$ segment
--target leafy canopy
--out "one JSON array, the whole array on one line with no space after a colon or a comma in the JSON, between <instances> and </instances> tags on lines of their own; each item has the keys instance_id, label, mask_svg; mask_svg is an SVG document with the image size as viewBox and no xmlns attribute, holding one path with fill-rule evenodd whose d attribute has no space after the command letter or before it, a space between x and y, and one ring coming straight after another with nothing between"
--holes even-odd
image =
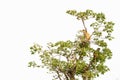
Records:
<instances>
[{"instance_id":1,"label":"leafy canopy","mask_svg":"<svg viewBox=\"0 0 120 80\"><path fill-rule=\"evenodd\" d=\"M39 64L34 61L29 62L29 67L45 67L50 70L50 72L56 73L53 80L58 80L56 79L63 80L77 80L76 76L80 77L81 76L83 80L90 80L94 78L100 76L98 75L103 74L108 71L109 71L109 68L104 64L107 59L111 59L112 55L112 53L107 44L107 41L112 40L113 38L111 35L112 31L113 33L113 28L114 24L112 21L108 21L107 23L105 15L102 13L96 13L91 10L87 10L83 12L78 12L75 10L69 10L65 13L67 13L78 18L76 19L82 21L83 25L83 30L78 30L80 31L77 34L76 39L73 41L68 40L66 41L59 41L55 43L48 43L47 47L48 48L44 49L38 44L34 44L34 45L30 47L31 53L33 55L37 53L38 53L38 55L42 64ZM83 32L85 29L88 33L87 29L89 28L93 31L90 35L89 40L84 39L87 38ZM93 21L90 25L86 27L85 25L85 21L88 20L93 20Z\"/></svg>"}]
</instances>

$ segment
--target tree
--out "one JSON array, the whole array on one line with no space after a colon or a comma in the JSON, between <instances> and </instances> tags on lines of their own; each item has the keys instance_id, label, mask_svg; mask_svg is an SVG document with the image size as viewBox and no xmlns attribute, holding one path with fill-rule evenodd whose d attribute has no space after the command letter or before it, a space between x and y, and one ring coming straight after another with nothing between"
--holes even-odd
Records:
<instances>
[{"instance_id":1,"label":"tree","mask_svg":"<svg viewBox=\"0 0 120 80\"><path fill-rule=\"evenodd\" d=\"M111 59L112 55L112 51L109 48L107 44L107 42L113 39L114 38L110 35L113 31L114 22L110 21L107 22L104 14L102 13L96 13L91 10L87 10L83 12L78 12L75 10L69 10L65 13L67 13L78 18L76 19L82 21L83 27L83 29L78 31L75 41L69 41L71 40L63 41L59 41L55 43L48 43L47 47L48 48L44 49L38 44L34 44L34 45L30 47L31 53L32 55L38 53L39 58L42 63L42 65L38 64L34 61L29 62L29 67L46 67L51 72L55 73L54 79L52 80L79 80L75 77L82 77L83 80L91 80L97 77L101 74L103 74L108 71L109 71L109 69L105 64L106 60ZM94 22L89 25L91 26L86 26L84 22L88 20L92 20ZM91 34L88 30L88 27L91 32L92 30Z\"/></svg>"}]
</instances>

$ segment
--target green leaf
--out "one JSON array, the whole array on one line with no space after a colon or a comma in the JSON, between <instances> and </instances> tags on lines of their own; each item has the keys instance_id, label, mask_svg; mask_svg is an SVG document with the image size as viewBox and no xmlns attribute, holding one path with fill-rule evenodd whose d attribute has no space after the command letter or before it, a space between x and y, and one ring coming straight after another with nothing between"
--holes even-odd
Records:
<instances>
[{"instance_id":1,"label":"green leaf","mask_svg":"<svg viewBox=\"0 0 120 80\"><path fill-rule=\"evenodd\" d=\"M69 10L65 12L69 14L72 15L76 15L77 11L75 10Z\"/></svg>"}]
</instances>

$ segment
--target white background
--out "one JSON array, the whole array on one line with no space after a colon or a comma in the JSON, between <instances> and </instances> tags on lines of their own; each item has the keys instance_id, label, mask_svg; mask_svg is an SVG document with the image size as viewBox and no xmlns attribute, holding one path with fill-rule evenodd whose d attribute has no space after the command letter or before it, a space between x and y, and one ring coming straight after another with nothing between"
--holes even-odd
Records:
<instances>
[{"instance_id":1,"label":"white background","mask_svg":"<svg viewBox=\"0 0 120 80\"><path fill-rule=\"evenodd\" d=\"M73 9L75 9L79 11L85 11L86 9L90 9L96 12L103 12L106 16L108 21L112 21L115 22L114 31L113 36L116 38L112 41L108 43L113 52L113 58L107 62L107 64L111 70L104 75L100 76L100 78L96 78L96 80L120 80L120 34L120 28L119 30L120 24L120 15L119 6L120 8L119 0L0 0L0 80L51 80L51 75L47 74L45 69L30 68L26 67L28 66L28 62L37 58L36 56L31 56L30 53L29 47L34 43L38 43L44 45L49 42L53 42L61 40L74 40L76 34L80 27L80 22L76 20L76 18L66 14L66 10Z\"/></svg>"}]
</instances>

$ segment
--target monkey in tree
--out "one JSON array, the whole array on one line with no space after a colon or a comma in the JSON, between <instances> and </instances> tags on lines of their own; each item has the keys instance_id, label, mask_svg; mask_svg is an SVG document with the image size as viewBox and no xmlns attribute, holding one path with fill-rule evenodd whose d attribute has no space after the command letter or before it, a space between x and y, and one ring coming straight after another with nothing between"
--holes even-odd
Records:
<instances>
[{"instance_id":1,"label":"monkey in tree","mask_svg":"<svg viewBox=\"0 0 120 80\"><path fill-rule=\"evenodd\" d=\"M94 51L93 56L93 62L97 63L96 62L100 52L100 48L98 48Z\"/></svg>"},{"instance_id":2,"label":"monkey in tree","mask_svg":"<svg viewBox=\"0 0 120 80\"><path fill-rule=\"evenodd\" d=\"M84 35L79 37L81 42L80 44L79 44L81 48L88 47L89 45L89 41L90 43L89 39L90 41L91 36L88 32L84 22L84 19L82 17L82 24L83 22L84 29L80 31L83 33L83 34Z\"/></svg>"},{"instance_id":3,"label":"monkey in tree","mask_svg":"<svg viewBox=\"0 0 120 80\"><path fill-rule=\"evenodd\" d=\"M83 30L85 29L82 30L86 41L89 41L91 36L87 31L88 30Z\"/></svg>"},{"instance_id":4,"label":"monkey in tree","mask_svg":"<svg viewBox=\"0 0 120 80\"><path fill-rule=\"evenodd\" d=\"M84 35L86 41L89 41L92 35L91 33L91 36L88 32L84 22L84 19L82 17L82 21L84 28L82 31Z\"/></svg>"}]
</instances>

